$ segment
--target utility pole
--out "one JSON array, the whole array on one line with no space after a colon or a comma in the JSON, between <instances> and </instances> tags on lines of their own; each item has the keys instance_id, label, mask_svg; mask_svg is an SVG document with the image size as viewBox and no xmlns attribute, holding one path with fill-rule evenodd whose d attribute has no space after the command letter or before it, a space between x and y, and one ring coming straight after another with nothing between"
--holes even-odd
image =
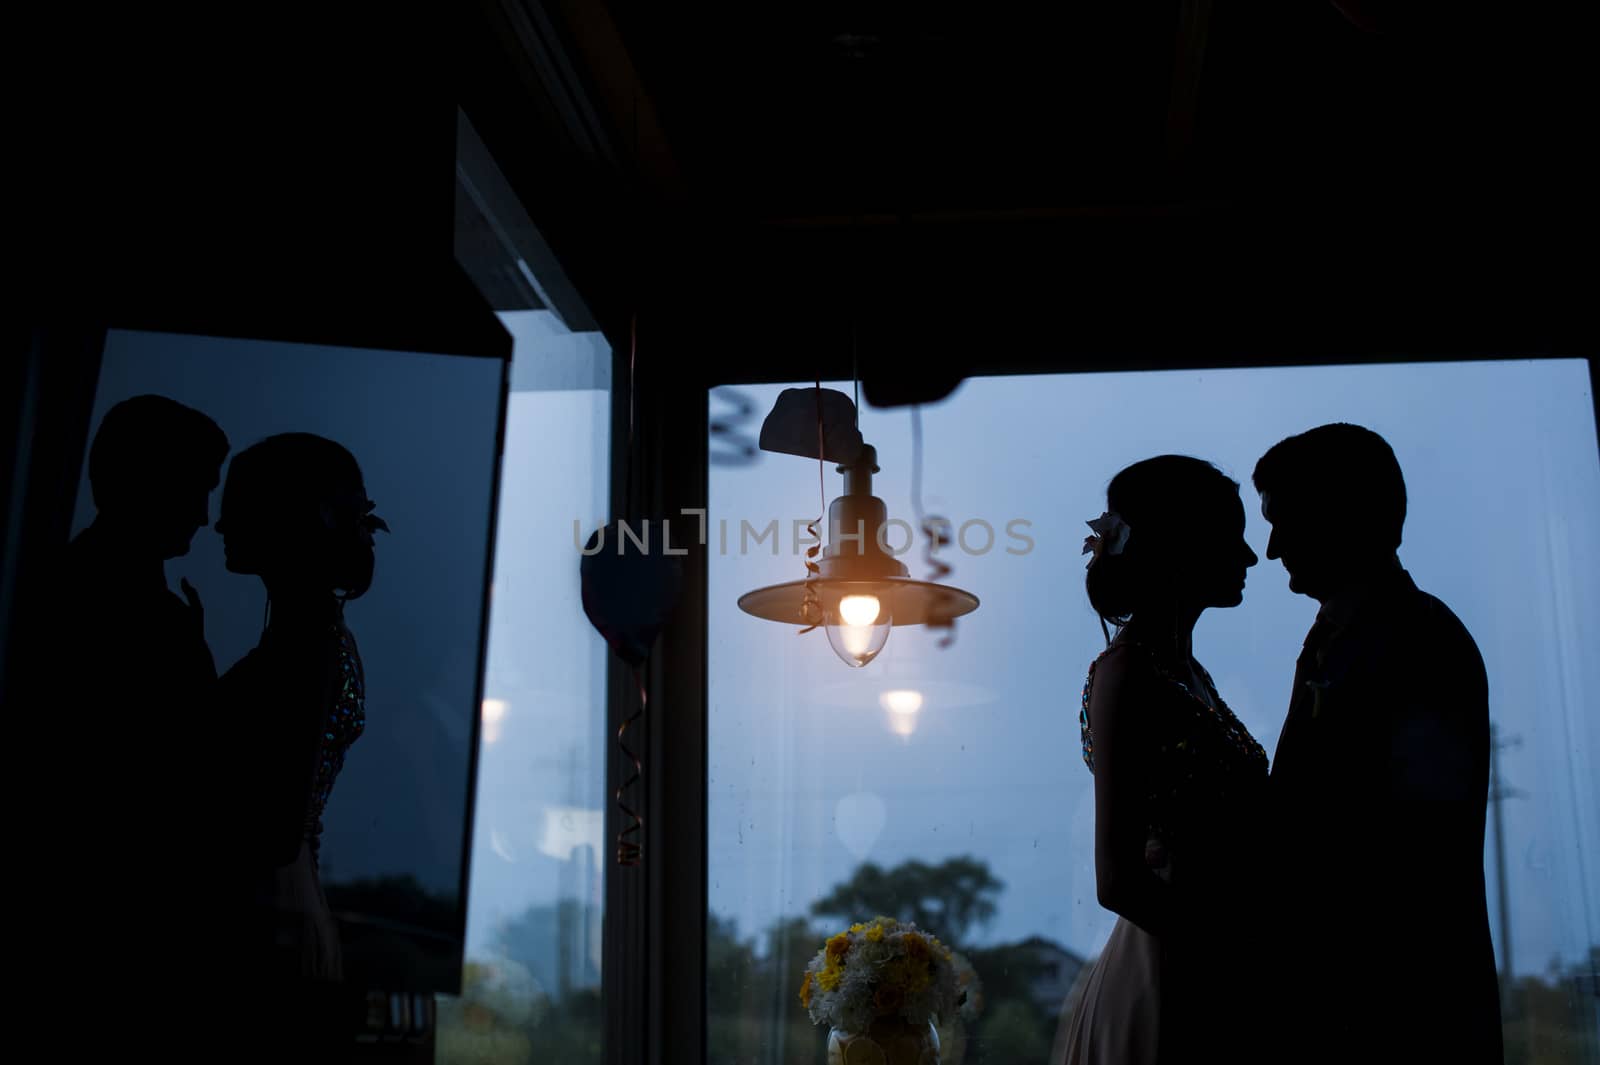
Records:
<instances>
[{"instance_id":1,"label":"utility pole","mask_svg":"<svg viewBox=\"0 0 1600 1065\"><path fill-rule=\"evenodd\" d=\"M1500 737L1498 725L1491 724L1491 774L1489 796L1494 826L1495 859L1501 958L1500 986L1503 1017L1510 1006L1511 981L1513 977L1511 928L1506 857L1506 842L1501 803L1506 799L1523 796L1524 793L1505 784L1501 775L1499 753L1504 748L1521 747L1521 736Z\"/></svg>"},{"instance_id":2,"label":"utility pole","mask_svg":"<svg viewBox=\"0 0 1600 1065\"><path fill-rule=\"evenodd\" d=\"M580 873L575 865L588 857L579 848L575 848L559 866L556 912L558 993L561 1002L566 1004L575 986L581 983L581 951L587 944L586 937L581 936L582 929L573 927L574 921L587 918L587 900L578 895L574 882ZM568 784L568 808L577 808L578 753L576 746L569 748L565 766Z\"/></svg>"}]
</instances>

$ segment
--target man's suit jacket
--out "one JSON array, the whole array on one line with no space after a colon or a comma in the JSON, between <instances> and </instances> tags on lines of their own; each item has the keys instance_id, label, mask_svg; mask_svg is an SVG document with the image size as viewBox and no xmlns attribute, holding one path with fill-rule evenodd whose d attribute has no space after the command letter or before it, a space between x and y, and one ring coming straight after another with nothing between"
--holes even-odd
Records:
<instances>
[{"instance_id":1,"label":"man's suit jacket","mask_svg":"<svg viewBox=\"0 0 1600 1065\"><path fill-rule=\"evenodd\" d=\"M1498 988L1486 905L1483 854L1490 743L1486 671L1474 640L1454 614L1396 565L1341 611L1325 610L1302 659L1271 773L1273 869L1277 1008L1287 1027L1280 1037L1307 1045L1307 1060L1502 1061Z\"/></svg>"},{"instance_id":2,"label":"man's suit jacket","mask_svg":"<svg viewBox=\"0 0 1600 1065\"><path fill-rule=\"evenodd\" d=\"M196 946L209 936L200 909L210 901L208 875L228 830L212 786L228 754L216 742L222 717L214 703L215 668L199 624L182 601L167 588L159 560L134 565L93 526L66 548L60 568L59 593L45 626L52 638L34 707L57 731L56 766L62 781L47 806L51 832L63 842L65 853L47 864L50 890L56 902L74 912L73 931L116 960L121 979L162 972L179 963L192 970Z\"/></svg>"}]
</instances>

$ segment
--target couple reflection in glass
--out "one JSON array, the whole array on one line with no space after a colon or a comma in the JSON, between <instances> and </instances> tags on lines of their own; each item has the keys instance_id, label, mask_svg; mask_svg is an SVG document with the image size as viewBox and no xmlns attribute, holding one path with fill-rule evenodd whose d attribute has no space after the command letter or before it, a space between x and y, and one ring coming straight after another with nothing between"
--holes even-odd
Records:
<instances>
[{"instance_id":1,"label":"couple reflection in glass","mask_svg":"<svg viewBox=\"0 0 1600 1065\"><path fill-rule=\"evenodd\" d=\"M1086 585L1091 606L1116 632L1090 668L1081 698L1082 757L1094 776L1096 877L1099 902L1120 916L1104 949L1081 984L1055 1052L1068 1065L1145 1065L1156 1062L1502 1061L1498 993L1484 890L1483 849L1490 741L1485 669L1471 634L1442 602L1419 589L1397 559L1407 502L1403 476L1390 446L1372 431L1341 422L1280 441L1259 460L1252 477L1271 531L1265 554L1286 567L1290 589L1322 604L1296 665L1287 714L1272 762L1225 702L1193 650L1193 630L1204 610L1241 604L1248 570L1260 560L1244 538L1245 513L1238 485L1207 462L1170 454L1135 463L1109 482L1105 513L1092 524Z\"/></svg>"},{"instance_id":2,"label":"couple reflection in glass","mask_svg":"<svg viewBox=\"0 0 1600 1065\"><path fill-rule=\"evenodd\" d=\"M338 981L342 968L338 932L317 874L322 817L348 749L365 727L362 661L343 615L344 603L366 592L374 578L374 531L386 528L366 496L361 470L348 449L308 432L273 435L234 456L228 470L216 530L223 537L228 571L259 577L267 592L267 618L258 645L218 678L204 635L201 594L184 578L181 600L167 588L163 563L188 553L194 534L209 524L209 499L230 446L223 431L205 414L161 396L145 395L116 404L105 416L90 449L89 476L97 516L68 546L64 576L76 647L75 691L95 726L86 760L105 801L107 860L131 871L124 930L148 953L185 953L198 967L194 980Z\"/></svg>"}]
</instances>

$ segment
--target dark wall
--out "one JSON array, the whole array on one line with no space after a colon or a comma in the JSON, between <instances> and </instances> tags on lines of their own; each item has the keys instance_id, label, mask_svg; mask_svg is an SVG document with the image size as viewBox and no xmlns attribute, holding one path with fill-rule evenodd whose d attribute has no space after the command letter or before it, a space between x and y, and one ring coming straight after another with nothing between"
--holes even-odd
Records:
<instances>
[{"instance_id":1,"label":"dark wall","mask_svg":"<svg viewBox=\"0 0 1600 1065\"><path fill-rule=\"evenodd\" d=\"M91 310L116 318L199 317L203 327L251 322L281 331L322 318L331 323L355 310L400 309L403 293L437 281L450 261L454 106L448 87L448 24L428 8L291 4L262 9L101 10L35 18L23 72L28 104L17 157L25 159L22 260L38 306L75 318Z\"/></svg>"},{"instance_id":2,"label":"dark wall","mask_svg":"<svg viewBox=\"0 0 1600 1065\"><path fill-rule=\"evenodd\" d=\"M13 176L9 254L17 329L7 332L7 358L22 366L15 435L7 433L0 458L10 474L4 608L8 620L27 605L39 551L66 536L74 472L80 467L101 331L107 327L505 357L510 341L452 257L459 17L450 5L319 5L293 2L269 6L38 6L17 17L15 80L20 119L5 134ZM18 641L7 639L7 661L22 652Z\"/></svg>"}]
</instances>

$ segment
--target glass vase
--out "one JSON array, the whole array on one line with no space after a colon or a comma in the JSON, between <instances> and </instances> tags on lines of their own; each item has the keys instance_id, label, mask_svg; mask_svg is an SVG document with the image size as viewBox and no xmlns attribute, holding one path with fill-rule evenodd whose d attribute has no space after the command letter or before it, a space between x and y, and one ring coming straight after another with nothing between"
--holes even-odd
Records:
<instances>
[{"instance_id":1,"label":"glass vase","mask_svg":"<svg viewBox=\"0 0 1600 1065\"><path fill-rule=\"evenodd\" d=\"M837 1028L830 1030L828 1046L828 1065L940 1065L940 1045L938 1033L931 1021L916 1026L899 1018L878 1018L863 1032L850 1032Z\"/></svg>"}]
</instances>

